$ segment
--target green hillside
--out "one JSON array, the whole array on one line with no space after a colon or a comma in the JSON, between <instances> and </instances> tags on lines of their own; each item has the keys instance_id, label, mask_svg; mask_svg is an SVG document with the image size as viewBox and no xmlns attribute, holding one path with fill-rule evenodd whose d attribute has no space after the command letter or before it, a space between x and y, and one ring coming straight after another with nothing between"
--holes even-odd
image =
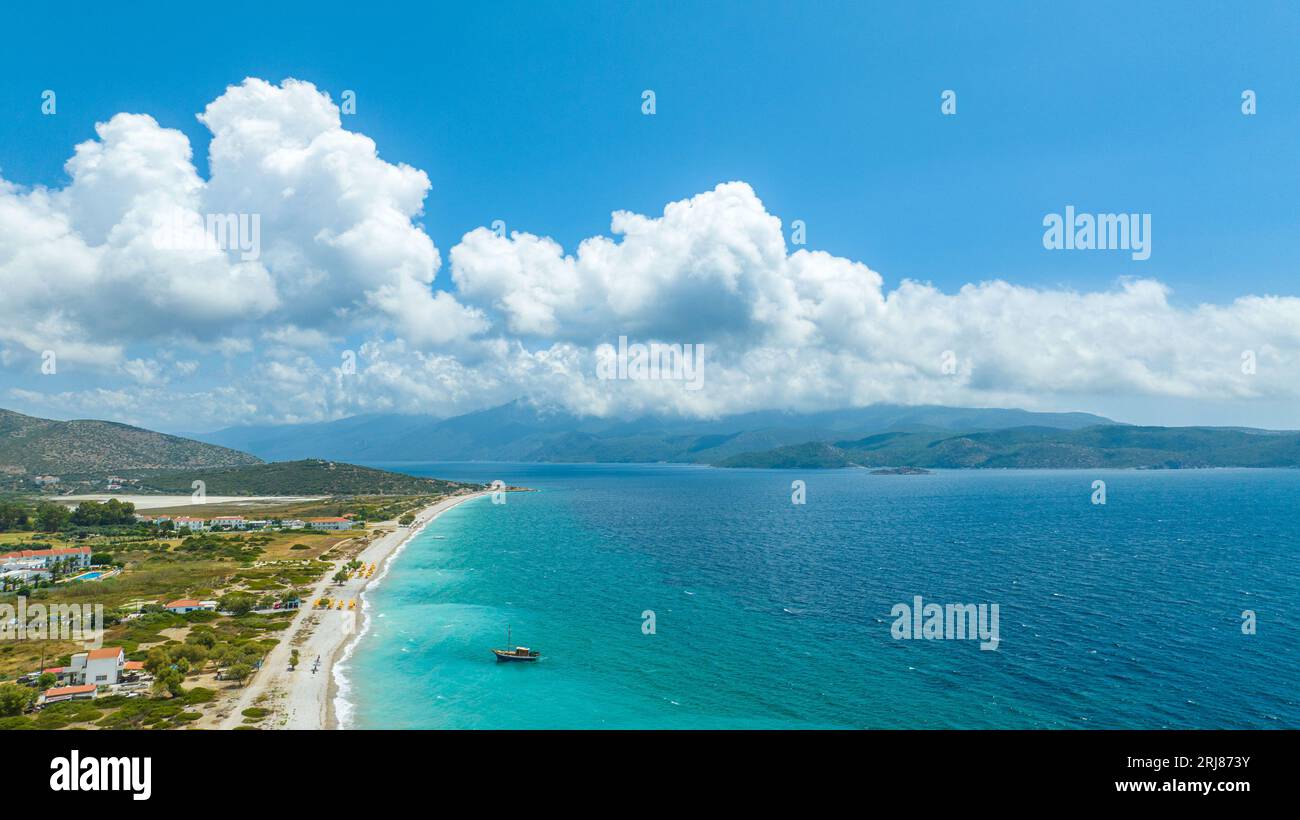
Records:
<instances>
[{"instance_id":1,"label":"green hillside","mask_svg":"<svg viewBox=\"0 0 1300 820\"><path fill-rule=\"evenodd\" d=\"M27 480L38 475L78 477L91 476L102 477L111 470L217 467L259 464L261 459L239 451L117 423L91 420L58 421L35 418L0 408L0 474L13 480Z\"/></svg>"}]
</instances>

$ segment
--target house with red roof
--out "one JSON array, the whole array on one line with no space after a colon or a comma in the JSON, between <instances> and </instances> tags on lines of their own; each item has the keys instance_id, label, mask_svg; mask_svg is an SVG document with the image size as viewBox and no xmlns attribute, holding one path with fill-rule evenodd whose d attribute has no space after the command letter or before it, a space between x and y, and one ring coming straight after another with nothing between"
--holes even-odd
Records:
<instances>
[{"instance_id":1,"label":"house with red roof","mask_svg":"<svg viewBox=\"0 0 1300 820\"><path fill-rule=\"evenodd\" d=\"M164 608L175 614L184 614L195 611L215 611L217 607L217 602L213 601L201 601L193 599L180 599L165 604Z\"/></svg>"},{"instance_id":2,"label":"house with red roof","mask_svg":"<svg viewBox=\"0 0 1300 820\"><path fill-rule=\"evenodd\" d=\"M46 705L74 699L88 699L96 697L97 687L93 684L77 685L51 688L45 691L39 699L39 705Z\"/></svg>"},{"instance_id":3,"label":"house with red roof","mask_svg":"<svg viewBox=\"0 0 1300 820\"><path fill-rule=\"evenodd\" d=\"M86 652L74 654L67 670L72 681L77 684L104 685L113 685L118 683L125 666L124 650L119 647L105 647Z\"/></svg>"}]
</instances>

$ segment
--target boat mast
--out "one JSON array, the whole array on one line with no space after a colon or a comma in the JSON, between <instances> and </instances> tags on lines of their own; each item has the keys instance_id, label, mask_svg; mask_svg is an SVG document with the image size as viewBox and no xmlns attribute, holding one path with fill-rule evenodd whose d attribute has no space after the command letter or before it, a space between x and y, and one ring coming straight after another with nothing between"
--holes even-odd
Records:
<instances>
[{"instance_id":1,"label":"boat mast","mask_svg":"<svg viewBox=\"0 0 1300 820\"><path fill-rule=\"evenodd\" d=\"M511 640L512 640L511 635L511 630L510 625L508 625L507 632L507 649L512 651Z\"/></svg>"}]
</instances>

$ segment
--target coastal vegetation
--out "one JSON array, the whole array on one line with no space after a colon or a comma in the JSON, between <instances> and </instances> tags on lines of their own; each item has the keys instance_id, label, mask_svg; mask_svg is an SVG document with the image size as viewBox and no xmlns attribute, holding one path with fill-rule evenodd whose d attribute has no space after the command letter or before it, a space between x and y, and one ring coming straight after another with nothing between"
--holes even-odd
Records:
<instances>
[{"instance_id":1,"label":"coastal vegetation","mask_svg":"<svg viewBox=\"0 0 1300 820\"><path fill-rule=\"evenodd\" d=\"M39 692L53 685L53 675L30 676L44 668L69 665L73 653L85 651L81 643L57 639L0 641L0 729L87 727L165 729L191 726L240 689L255 674L316 584L337 572L360 566L354 556L376 535L373 530L325 531L308 530L177 533L148 522L106 523L46 533L33 531L38 503L14 502L25 514L14 517L18 529L0 533L0 550L91 546L96 564L106 561L123 570L114 576L75 583L61 579L17 584L0 593L0 603L16 605L19 594L32 606L103 604L105 612L104 646L121 647L128 661L140 662L149 682L142 692L103 692L92 700L68 701L31 709ZM434 495L321 499L259 508L259 515L286 518L313 503L324 513L356 508L390 520L429 504ZM135 511L110 502L84 509L82 519L115 521ZM215 610L171 611L164 604L183 599L215 601Z\"/></svg>"},{"instance_id":2,"label":"coastal vegetation","mask_svg":"<svg viewBox=\"0 0 1300 820\"><path fill-rule=\"evenodd\" d=\"M190 494L195 480L203 480L206 493L213 495L326 495L333 496L442 494L471 486L456 482L413 476L350 464L318 459L301 460L196 470L192 469L123 471L124 476L132 480L141 491L168 494Z\"/></svg>"}]
</instances>

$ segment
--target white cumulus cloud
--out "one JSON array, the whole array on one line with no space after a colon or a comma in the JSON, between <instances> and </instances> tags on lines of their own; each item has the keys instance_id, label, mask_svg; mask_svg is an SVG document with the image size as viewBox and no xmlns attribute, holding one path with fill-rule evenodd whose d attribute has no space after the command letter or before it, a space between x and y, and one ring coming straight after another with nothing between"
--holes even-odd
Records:
<instances>
[{"instance_id":1,"label":"white cumulus cloud","mask_svg":"<svg viewBox=\"0 0 1300 820\"><path fill-rule=\"evenodd\" d=\"M885 402L1098 410L1097 399L1288 405L1300 398L1300 298L1249 294L1227 304L1180 306L1157 280L1123 280L1096 292L1029 287L1003 281L973 282L951 293L919 281L888 282L863 262L787 244L780 221L745 182L733 181L666 205L660 214L613 213L608 236L590 236L568 251L553 238L522 232L502 237L483 227L469 232L448 252L449 283L436 286L443 255L417 223L431 185L423 170L382 159L373 139L343 127L338 107L310 82L247 79L207 105L198 118L212 132L207 179L197 173L187 137L143 114L119 114L95 127L95 137L75 147L63 188L26 188L0 179L0 395L32 412L110 416L190 430L246 422L318 420L365 412L461 413L525 396L580 413L713 415L769 408L810 410ZM632 342L704 346L700 390L672 380L611 381L598 378L595 350L624 336ZM257 253L184 229L185 243L159 243L158 228L180 213L197 220L256 214ZM58 354L60 382L32 381L46 350ZM340 363L354 349L356 372Z\"/></svg>"}]
</instances>

